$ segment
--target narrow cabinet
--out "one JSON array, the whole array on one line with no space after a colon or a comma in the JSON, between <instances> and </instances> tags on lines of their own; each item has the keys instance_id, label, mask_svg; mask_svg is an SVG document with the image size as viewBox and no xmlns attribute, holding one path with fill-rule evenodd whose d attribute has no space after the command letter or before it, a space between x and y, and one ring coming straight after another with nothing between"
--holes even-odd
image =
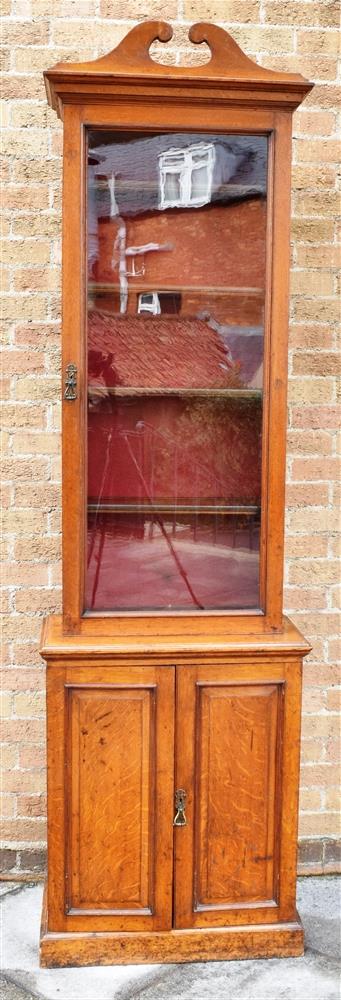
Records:
<instances>
[{"instance_id":1,"label":"narrow cabinet","mask_svg":"<svg viewBox=\"0 0 341 1000\"><path fill-rule=\"evenodd\" d=\"M45 621L40 651L47 664L48 762L48 874L41 934L41 962L46 965L199 960L301 954L304 936L295 905L301 664L310 646L283 613L283 573L291 143L292 115L312 86L300 74L279 72L255 65L222 28L201 22L189 28L190 43L208 45L211 59L203 65L175 66L154 61L149 51L153 41L169 42L173 29L163 21L147 21L135 26L112 53L88 63L59 63L44 73L48 102L63 121L62 413L63 417L63 612Z\"/></svg>"},{"instance_id":2,"label":"narrow cabinet","mask_svg":"<svg viewBox=\"0 0 341 1000\"><path fill-rule=\"evenodd\" d=\"M66 963L75 953L70 932L83 933L85 944L91 942L94 931L106 948L95 953L101 961L157 960L161 951L169 961L200 958L202 946L210 953L210 931L221 929L222 938L215 938L218 958L227 953L247 956L252 934L262 955L271 947L273 954L300 953L302 935L295 908L295 885L300 714L301 636L287 627L286 635L299 649L281 656L279 641L273 643L273 659L238 654L182 663L179 649L173 664L165 659L155 667L135 656L129 666L116 662L107 642L92 662L79 660L80 645L85 655L85 644L69 639L66 659L60 627L51 619L46 631L46 643L54 649L54 659L48 663L49 859L48 912L56 932L43 935L43 954L51 964L57 951ZM259 938L263 926L272 929L272 937ZM237 941L232 938L236 925L244 931Z\"/></svg>"}]
</instances>

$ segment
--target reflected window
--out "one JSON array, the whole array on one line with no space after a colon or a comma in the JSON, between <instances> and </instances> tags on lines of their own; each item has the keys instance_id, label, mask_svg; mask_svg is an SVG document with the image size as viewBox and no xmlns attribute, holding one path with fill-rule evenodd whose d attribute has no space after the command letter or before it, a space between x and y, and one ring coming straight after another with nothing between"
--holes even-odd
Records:
<instances>
[{"instance_id":1,"label":"reflected window","mask_svg":"<svg viewBox=\"0 0 341 1000\"><path fill-rule=\"evenodd\" d=\"M211 198L213 170L215 156L214 145L201 143L185 149L171 149L161 154L159 158L160 178L160 208L201 206L210 202Z\"/></svg>"},{"instance_id":2,"label":"reflected window","mask_svg":"<svg viewBox=\"0 0 341 1000\"><path fill-rule=\"evenodd\" d=\"M154 315L159 315L161 311L159 296L157 292L152 292L148 293L140 293L138 300L138 314L147 313Z\"/></svg>"}]
</instances>

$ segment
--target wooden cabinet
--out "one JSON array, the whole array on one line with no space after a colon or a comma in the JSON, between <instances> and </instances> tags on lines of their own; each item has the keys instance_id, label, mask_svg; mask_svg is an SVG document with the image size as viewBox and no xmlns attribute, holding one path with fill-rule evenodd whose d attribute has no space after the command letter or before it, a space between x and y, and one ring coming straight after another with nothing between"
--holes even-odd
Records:
<instances>
[{"instance_id":1,"label":"wooden cabinet","mask_svg":"<svg viewBox=\"0 0 341 1000\"><path fill-rule=\"evenodd\" d=\"M48 781L49 845L48 918L54 931L42 930L42 960L46 965L96 961L159 961L160 947L165 960L185 961L211 955L217 957L301 953L302 933L295 906L298 766L299 760L301 657L307 647L290 622L260 653L245 638L223 655L190 656L186 663L179 647L172 657L159 653L157 666L152 666L144 651L132 654L130 665L121 663L122 655L113 655L111 641L100 639L89 655L89 641L76 637L65 641L60 618L46 623L42 651L48 662L48 724L49 766ZM83 935L81 941L70 936L71 931ZM94 952L94 931L98 947Z\"/></svg>"},{"instance_id":2,"label":"wooden cabinet","mask_svg":"<svg viewBox=\"0 0 341 1000\"><path fill-rule=\"evenodd\" d=\"M63 614L45 621L41 652L47 663L49 869L41 939L41 961L46 965L171 961L299 954L304 940L295 904L301 662L310 647L282 612L291 115L311 87L302 77L256 67L222 29L206 24L192 26L189 39L210 44L212 60L202 67L167 67L153 62L148 49L155 37L166 42L173 32L164 22L147 22L133 29L113 53L90 64L59 64L45 74L48 99L64 122L63 266Z\"/></svg>"}]
</instances>

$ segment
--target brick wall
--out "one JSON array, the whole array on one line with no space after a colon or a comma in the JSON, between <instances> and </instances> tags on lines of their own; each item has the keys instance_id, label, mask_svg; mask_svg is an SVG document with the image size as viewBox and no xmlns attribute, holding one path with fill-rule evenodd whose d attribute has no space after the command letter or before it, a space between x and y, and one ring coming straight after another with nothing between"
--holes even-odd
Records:
<instances>
[{"instance_id":1,"label":"brick wall","mask_svg":"<svg viewBox=\"0 0 341 1000\"><path fill-rule=\"evenodd\" d=\"M223 24L251 57L270 67L303 73L317 84L294 120L294 141L289 415L285 607L314 647L305 667L300 826L301 870L335 870L338 829L338 610L340 593L337 558L337 418L336 414L337 322L337 232L335 218L338 207L336 174L337 146L336 82L338 33L338 3L333 0L168 0L161 5L153 0L25 0L2 0L4 82L3 313L3 396L4 564L2 597L4 610L3 759L4 865L9 869L35 871L44 864L45 824L44 670L36 650L43 614L60 609L60 453L59 426L61 125L46 103L41 71L59 60L85 60L112 49L138 18L164 16L175 24L175 41L162 56L163 61L196 61L203 56L186 42L189 23L202 19Z\"/></svg>"}]
</instances>

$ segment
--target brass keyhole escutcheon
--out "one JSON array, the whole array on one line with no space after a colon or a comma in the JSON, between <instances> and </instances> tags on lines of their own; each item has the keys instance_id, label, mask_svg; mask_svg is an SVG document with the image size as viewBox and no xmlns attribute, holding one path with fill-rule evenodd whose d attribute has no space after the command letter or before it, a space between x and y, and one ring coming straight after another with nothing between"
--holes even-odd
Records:
<instances>
[{"instance_id":1,"label":"brass keyhole escutcheon","mask_svg":"<svg viewBox=\"0 0 341 1000\"><path fill-rule=\"evenodd\" d=\"M178 789L175 793L175 805L176 813L173 822L173 826L180 827L187 825L187 821L185 813L185 810L187 795L186 791L182 789Z\"/></svg>"},{"instance_id":2,"label":"brass keyhole escutcheon","mask_svg":"<svg viewBox=\"0 0 341 1000\"><path fill-rule=\"evenodd\" d=\"M67 365L65 373L65 382L64 399L71 401L77 399L77 367L73 362Z\"/></svg>"}]
</instances>

